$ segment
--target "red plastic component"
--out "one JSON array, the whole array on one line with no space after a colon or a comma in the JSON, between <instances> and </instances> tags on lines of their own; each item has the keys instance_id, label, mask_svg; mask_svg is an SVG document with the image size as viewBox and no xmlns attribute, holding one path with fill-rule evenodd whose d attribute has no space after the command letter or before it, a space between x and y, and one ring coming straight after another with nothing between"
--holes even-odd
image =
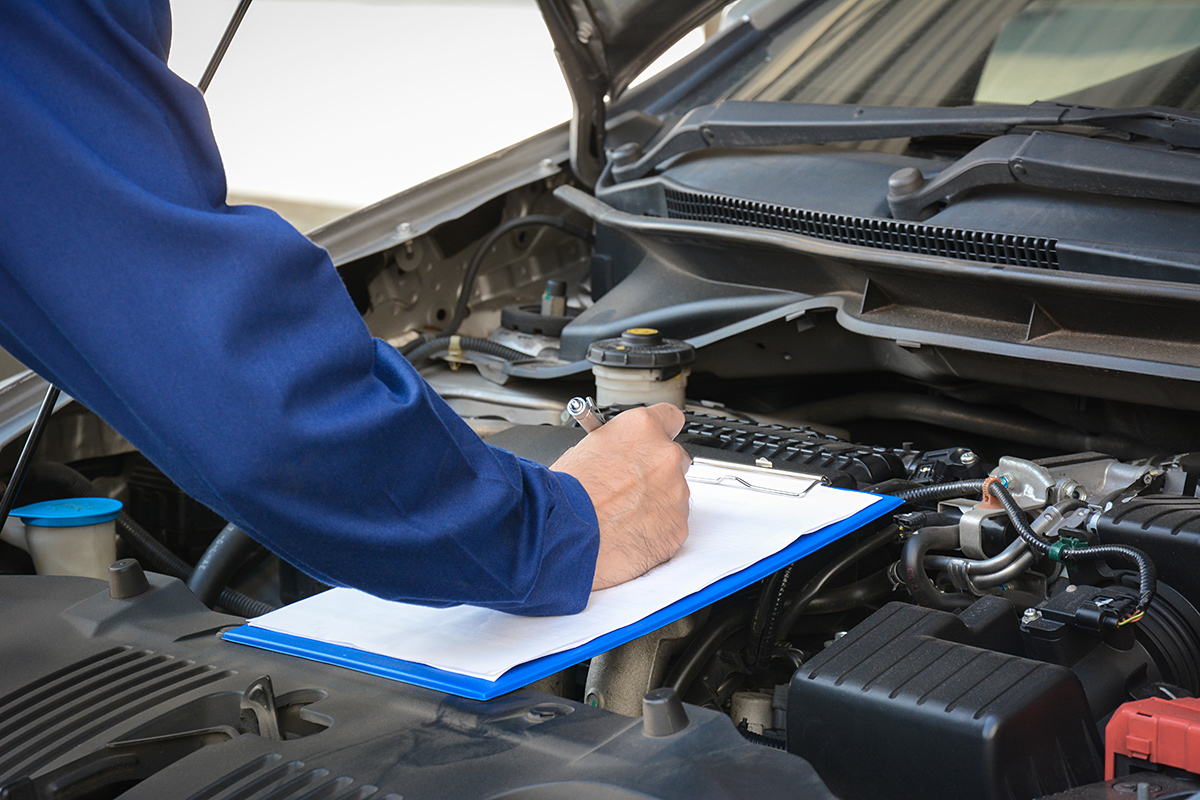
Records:
<instances>
[{"instance_id":1,"label":"red plastic component","mask_svg":"<svg viewBox=\"0 0 1200 800\"><path fill-rule=\"evenodd\" d=\"M1152 698L1123 704L1115 713L1106 727L1106 779L1114 778L1115 757L1119 755L1200 774L1200 699L1186 698L1175 700Z\"/></svg>"}]
</instances>

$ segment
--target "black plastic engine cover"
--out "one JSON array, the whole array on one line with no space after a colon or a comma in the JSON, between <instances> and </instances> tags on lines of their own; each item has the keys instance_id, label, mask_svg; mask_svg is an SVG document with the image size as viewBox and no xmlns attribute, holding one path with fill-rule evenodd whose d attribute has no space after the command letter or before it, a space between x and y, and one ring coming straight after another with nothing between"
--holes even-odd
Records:
<instances>
[{"instance_id":1,"label":"black plastic engine cover","mask_svg":"<svg viewBox=\"0 0 1200 800\"><path fill-rule=\"evenodd\" d=\"M902 798L977 798L1022 800L1100 779L1103 771L1097 736L1080 679L1067 668L1006 654L1019 649L1017 621L1012 606L997 598L983 598L960 615L891 602L803 666L792 677L788 702L787 748L809 760L834 792L847 800Z\"/></svg>"},{"instance_id":2,"label":"black plastic engine cover","mask_svg":"<svg viewBox=\"0 0 1200 800\"><path fill-rule=\"evenodd\" d=\"M6 612L0 635L0 797L4 800L188 798L211 800L415 800L419 798L535 800L568 797L584 800L641 800L670 797L707 798L797 797L806 800L833 800L811 766L799 758L745 741L726 715L688 705L689 725L671 736L645 736L641 719L620 716L528 689L479 703L335 667L225 642L219 632L243 620L210 612L176 579L150 574L151 590L130 599L111 599L106 583L87 578L0 576L0 605ZM270 676L282 740L245 721L248 688Z\"/></svg>"}]
</instances>

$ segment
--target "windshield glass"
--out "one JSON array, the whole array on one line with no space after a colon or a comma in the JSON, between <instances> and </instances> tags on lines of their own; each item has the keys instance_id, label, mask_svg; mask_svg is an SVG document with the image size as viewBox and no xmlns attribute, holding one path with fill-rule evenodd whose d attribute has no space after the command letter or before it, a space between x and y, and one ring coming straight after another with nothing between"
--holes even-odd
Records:
<instances>
[{"instance_id":1,"label":"windshield glass","mask_svg":"<svg viewBox=\"0 0 1200 800\"><path fill-rule=\"evenodd\" d=\"M815 103L920 106L1026 103L1043 100L1112 107L1157 105L1200 111L1200 0L870 0L827 0L775 39L769 58L752 70L731 95L733 99Z\"/></svg>"}]
</instances>

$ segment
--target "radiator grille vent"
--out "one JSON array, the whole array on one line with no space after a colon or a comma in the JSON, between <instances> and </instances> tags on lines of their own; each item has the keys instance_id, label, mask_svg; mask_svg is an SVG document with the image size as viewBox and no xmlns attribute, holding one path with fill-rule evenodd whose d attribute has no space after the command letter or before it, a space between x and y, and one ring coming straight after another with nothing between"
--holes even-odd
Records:
<instances>
[{"instance_id":1,"label":"radiator grille vent","mask_svg":"<svg viewBox=\"0 0 1200 800\"><path fill-rule=\"evenodd\" d=\"M1057 242L1052 239L1004 233L952 228L919 223L813 211L732 197L666 188L665 193L668 218L721 223L789 232L824 240L871 248L938 256L977 262L1046 269L1058 269Z\"/></svg>"},{"instance_id":2,"label":"radiator grille vent","mask_svg":"<svg viewBox=\"0 0 1200 800\"><path fill-rule=\"evenodd\" d=\"M13 779L33 774L72 748L122 721L164 702L232 675L215 667L126 647L118 647L96 654L43 677L0 699L0 786Z\"/></svg>"},{"instance_id":3,"label":"radiator grille vent","mask_svg":"<svg viewBox=\"0 0 1200 800\"><path fill-rule=\"evenodd\" d=\"M358 784L354 779L347 777L331 777L329 770L318 768L307 769L303 761L282 762L282 755L270 754L242 766L190 797L189 800L282 800L372 800L401 800L401 796L391 793L381 796L379 787Z\"/></svg>"}]
</instances>

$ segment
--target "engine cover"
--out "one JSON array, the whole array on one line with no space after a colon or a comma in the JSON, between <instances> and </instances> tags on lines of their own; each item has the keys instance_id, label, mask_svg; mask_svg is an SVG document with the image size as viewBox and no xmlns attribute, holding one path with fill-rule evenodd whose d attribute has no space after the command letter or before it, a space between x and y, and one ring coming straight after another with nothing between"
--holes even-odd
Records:
<instances>
[{"instance_id":1,"label":"engine cover","mask_svg":"<svg viewBox=\"0 0 1200 800\"><path fill-rule=\"evenodd\" d=\"M647 736L641 719L620 716L527 689L487 702L469 701L348 670L224 642L219 632L243 620L207 611L179 580L152 574L150 591L129 599L112 599L105 583L88 578L0 576L0 603L7 615L0 637L0 797L12 800L63 798L231 798L361 800L573 797L597 800L640 800L657 797L721 798L783 796L828 800L832 797L809 764L793 756L744 741L726 716L689 705L687 726L672 735ZM278 726L253 724L247 713L273 706Z\"/></svg>"}]
</instances>

